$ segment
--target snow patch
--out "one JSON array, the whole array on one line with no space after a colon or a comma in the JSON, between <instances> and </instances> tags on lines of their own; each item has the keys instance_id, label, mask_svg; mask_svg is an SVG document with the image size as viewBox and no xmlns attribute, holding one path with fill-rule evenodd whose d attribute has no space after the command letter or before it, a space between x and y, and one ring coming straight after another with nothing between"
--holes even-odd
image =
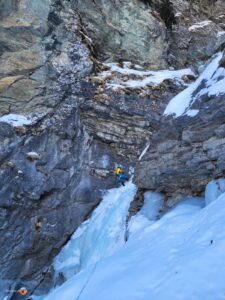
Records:
<instances>
[{"instance_id":1,"label":"snow patch","mask_svg":"<svg viewBox=\"0 0 225 300\"><path fill-rule=\"evenodd\" d=\"M184 114L194 117L199 112L196 110L189 110L190 106L201 96L207 94L210 96L222 94L225 94L225 69L219 67L219 63L224 53L221 52L214 56L212 60L205 69L196 81L172 99L171 99L164 112L164 115L175 115L176 118ZM202 86L199 92L196 92L200 86Z\"/></svg>"},{"instance_id":2,"label":"snow patch","mask_svg":"<svg viewBox=\"0 0 225 300\"><path fill-rule=\"evenodd\" d=\"M134 234L153 224L153 222L157 220L159 217L160 213L163 208L164 204L164 197L161 193L152 192L148 191L150 192L145 192L144 197L144 204L140 211L134 216L130 220L128 225L129 237Z\"/></svg>"},{"instance_id":3,"label":"snow patch","mask_svg":"<svg viewBox=\"0 0 225 300\"><path fill-rule=\"evenodd\" d=\"M164 201L165 199L164 195L160 194L160 193L148 191L149 192L145 192L144 197L144 204L140 212L140 213L144 215L150 220L157 220L159 216L160 212L164 205Z\"/></svg>"},{"instance_id":4,"label":"snow patch","mask_svg":"<svg viewBox=\"0 0 225 300\"><path fill-rule=\"evenodd\" d=\"M0 118L0 122L2 122L10 124L15 127L18 126L30 125L34 123L35 120L33 118L17 114L7 114L1 117Z\"/></svg>"},{"instance_id":5,"label":"snow patch","mask_svg":"<svg viewBox=\"0 0 225 300\"><path fill-rule=\"evenodd\" d=\"M219 31L217 34L217 38L221 37L221 36L225 35L225 31Z\"/></svg>"},{"instance_id":6,"label":"snow patch","mask_svg":"<svg viewBox=\"0 0 225 300\"><path fill-rule=\"evenodd\" d=\"M199 110L193 109L191 109L187 111L186 115L192 117L196 116L198 114Z\"/></svg>"},{"instance_id":7,"label":"snow patch","mask_svg":"<svg viewBox=\"0 0 225 300\"><path fill-rule=\"evenodd\" d=\"M188 28L189 31L194 32L195 32L196 29L202 28L207 26L213 23L211 22L213 21L208 20L204 20L206 21L203 21L196 23Z\"/></svg>"},{"instance_id":8,"label":"snow patch","mask_svg":"<svg viewBox=\"0 0 225 300\"><path fill-rule=\"evenodd\" d=\"M146 228L150 226L151 226L152 222L146 216L142 214L137 214L137 215L132 217L129 222L128 227L129 238L133 235L139 232L140 232Z\"/></svg>"},{"instance_id":9,"label":"snow patch","mask_svg":"<svg viewBox=\"0 0 225 300\"><path fill-rule=\"evenodd\" d=\"M108 168L110 161L109 155L103 155L101 160L102 166L104 169Z\"/></svg>"},{"instance_id":10,"label":"snow patch","mask_svg":"<svg viewBox=\"0 0 225 300\"><path fill-rule=\"evenodd\" d=\"M210 203L215 201L219 196L225 192L225 179L220 179L216 180L213 180L208 183L205 190L205 201L206 205L209 205Z\"/></svg>"},{"instance_id":11,"label":"snow patch","mask_svg":"<svg viewBox=\"0 0 225 300\"><path fill-rule=\"evenodd\" d=\"M179 84L187 85L181 78L186 75L195 76L194 72L190 69L174 70L169 70L153 71L145 70L140 66L135 64L135 65L129 62L124 62L120 65L116 63L106 63L105 66L108 70L102 72L95 77L92 78L97 79L101 79L106 81L106 87L115 90L122 88L127 89L125 88L136 89L141 89L147 86L155 86L160 84L164 81L168 79L175 80Z\"/></svg>"},{"instance_id":12,"label":"snow patch","mask_svg":"<svg viewBox=\"0 0 225 300\"><path fill-rule=\"evenodd\" d=\"M39 155L37 152L31 151L32 152L28 152L26 155L28 159L33 160L37 160L41 159L40 153Z\"/></svg>"}]
</instances>

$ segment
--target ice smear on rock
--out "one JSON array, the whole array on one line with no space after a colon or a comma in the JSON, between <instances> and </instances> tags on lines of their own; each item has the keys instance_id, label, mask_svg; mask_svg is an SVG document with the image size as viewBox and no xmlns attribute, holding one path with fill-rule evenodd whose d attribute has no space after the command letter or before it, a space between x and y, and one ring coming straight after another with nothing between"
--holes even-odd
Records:
<instances>
[{"instance_id":1,"label":"ice smear on rock","mask_svg":"<svg viewBox=\"0 0 225 300\"><path fill-rule=\"evenodd\" d=\"M129 223L128 230L129 228L129 236L146 227L151 225L151 224L159 218L160 214L161 211L164 205L164 197L162 194L148 191L149 192L145 192L144 197L144 204L140 211L134 216L131 219Z\"/></svg>"},{"instance_id":2,"label":"ice smear on rock","mask_svg":"<svg viewBox=\"0 0 225 300\"><path fill-rule=\"evenodd\" d=\"M139 157L139 160L140 162L148 150L150 146L150 143L148 143L146 147L144 149Z\"/></svg>"},{"instance_id":3,"label":"ice smear on rock","mask_svg":"<svg viewBox=\"0 0 225 300\"><path fill-rule=\"evenodd\" d=\"M206 205L208 205L212 202L216 200L221 194L225 192L225 179L217 179L219 180L214 180L209 182L206 187L205 192L205 201Z\"/></svg>"}]
</instances>

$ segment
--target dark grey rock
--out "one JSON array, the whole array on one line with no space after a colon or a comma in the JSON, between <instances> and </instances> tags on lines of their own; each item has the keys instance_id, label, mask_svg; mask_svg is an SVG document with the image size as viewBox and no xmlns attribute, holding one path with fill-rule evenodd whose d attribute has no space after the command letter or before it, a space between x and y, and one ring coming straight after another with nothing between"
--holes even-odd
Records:
<instances>
[{"instance_id":1,"label":"dark grey rock","mask_svg":"<svg viewBox=\"0 0 225 300\"><path fill-rule=\"evenodd\" d=\"M206 103L202 100L200 106L200 112L196 117L190 118L185 116L174 119L169 118L162 120L161 124L157 132L153 134L150 149L141 162L137 164L135 180L140 188L155 190L159 190L170 196L186 194L201 194L204 190L206 183L212 179L222 177L225 171L224 166L225 137L224 132L224 96L211 97Z\"/></svg>"}]
</instances>

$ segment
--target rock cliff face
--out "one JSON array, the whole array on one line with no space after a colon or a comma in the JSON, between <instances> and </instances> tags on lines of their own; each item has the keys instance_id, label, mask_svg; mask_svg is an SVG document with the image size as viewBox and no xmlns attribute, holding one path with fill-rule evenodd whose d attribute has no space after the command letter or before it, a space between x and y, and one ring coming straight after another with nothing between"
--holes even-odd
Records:
<instances>
[{"instance_id":1,"label":"rock cliff face","mask_svg":"<svg viewBox=\"0 0 225 300\"><path fill-rule=\"evenodd\" d=\"M218 1L198 0L194 1L176 0L171 1L167 0L154 1L154 0L129 0L122 1L84 0L75 2L74 6L78 12L88 34L92 39L97 56L105 59L126 60L144 64L152 68L164 68L169 65L180 68L186 66L198 66L213 54L220 43L217 37L217 32L224 28L224 14L225 7L223 1ZM192 24L206 19L210 22L204 27L191 28Z\"/></svg>"},{"instance_id":2,"label":"rock cliff face","mask_svg":"<svg viewBox=\"0 0 225 300\"><path fill-rule=\"evenodd\" d=\"M186 195L191 192L194 195L199 195L204 191L204 187L210 179L224 177L225 168L224 159L225 144L224 117L225 110L224 106L225 96L223 95L216 97L210 97L207 99L199 99L198 107L200 107L200 113L195 117L184 116L177 119L163 119L157 132L153 136L151 140L151 148L143 159L138 165L136 169L136 181L139 187L144 189L157 190L164 193L169 197L176 194L178 198L182 195Z\"/></svg>"},{"instance_id":3,"label":"rock cliff face","mask_svg":"<svg viewBox=\"0 0 225 300\"><path fill-rule=\"evenodd\" d=\"M77 227L91 212L101 199L102 191L116 185L113 172L117 163L122 164L127 172L135 166L135 181L140 189L160 190L170 196L190 192L200 194L208 180L224 174L224 95L199 98L196 105L201 109L195 118L184 116L176 119L161 116L169 100L194 80L194 75L189 73L176 80L172 76L157 83L150 81L146 84L149 75L143 69L147 67L154 70L168 68L172 69L191 67L196 71L217 51L222 48L225 41L224 26L225 7L221 0L210 5L206 0L192 1L178 0L170 1L124 1L84 0L80 1L52 0L12 0L8 1L0 0L0 183L0 244L0 277L6 282L25 285L32 291L43 293L53 285L54 272L48 268L52 260ZM118 61L117 69L104 65L102 61ZM25 125L17 123L24 114L29 122ZM145 147L147 152L141 161L137 160ZM122 61L132 61L129 66ZM137 85L129 86L131 80Z\"/></svg>"},{"instance_id":4,"label":"rock cliff face","mask_svg":"<svg viewBox=\"0 0 225 300\"><path fill-rule=\"evenodd\" d=\"M0 110L1 114L12 112L35 115L38 117L43 115L55 108L69 93L70 87L75 90L78 86L79 80L89 73L92 68L92 63L89 57L89 52L86 46L81 43L81 38L76 34L79 30L79 26L78 18L72 10L62 2L58 1L43 0L38 3L35 1L1 1L0 44L0 73L1 79L0 84L1 106Z\"/></svg>"},{"instance_id":5,"label":"rock cliff face","mask_svg":"<svg viewBox=\"0 0 225 300\"><path fill-rule=\"evenodd\" d=\"M1 164L0 171L1 182L0 193L1 259L1 278L16 282L22 279L32 289L40 283L43 278L43 269L66 241L74 230L84 219L100 199L97 189L90 194L91 181L85 176L87 156L87 137L83 132L80 124L78 102L73 95L75 91L79 91L81 79L91 72L93 66L88 48L82 42L82 38L78 34L80 27L77 15L70 8L67 2L53 1L1 1L0 47L1 51L0 62L0 90L1 114L11 113L24 114L33 120L36 125L25 127L21 125L14 127L4 122L0 123L1 140L0 157Z\"/></svg>"}]
</instances>

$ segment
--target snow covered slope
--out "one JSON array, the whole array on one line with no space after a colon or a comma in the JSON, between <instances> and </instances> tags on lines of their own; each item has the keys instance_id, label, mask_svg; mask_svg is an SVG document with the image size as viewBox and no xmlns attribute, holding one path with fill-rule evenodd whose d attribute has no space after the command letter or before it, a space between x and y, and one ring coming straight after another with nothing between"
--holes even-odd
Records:
<instances>
[{"instance_id":1,"label":"snow covered slope","mask_svg":"<svg viewBox=\"0 0 225 300\"><path fill-rule=\"evenodd\" d=\"M157 221L148 220L144 211L132 219L142 223L140 229L131 234L129 240L112 255L97 262L89 265L47 296L44 300L56 300L60 299L71 300L88 300L92 299L105 300L199 300L220 300L225 299L225 192L207 206L203 207L205 202L198 198L187 198ZM93 230L94 236L100 235L107 225L107 219L101 223L102 227L96 226ZM207 191L208 195L217 193L218 186L215 181ZM117 209L121 208L111 202L110 206L115 208L110 211L117 216ZM126 193L132 193L134 186L130 184L126 188ZM90 251L97 249L90 242ZM110 238L104 241L111 243ZM89 235L86 240L91 240ZM142 219L139 218L142 213ZM154 198L157 196L153 193Z\"/></svg>"},{"instance_id":2,"label":"snow covered slope","mask_svg":"<svg viewBox=\"0 0 225 300\"><path fill-rule=\"evenodd\" d=\"M225 69L218 66L220 61L223 56L222 51L215 56L196 81L187 88L172 99L169 103L165 110L164 115L171 115L175 114L176 117L186 114L190 116L195 116L198 112L198 110L194 110L190 109L191 105L198 99L204 95L208 94L208 96L218 95L221 94L225 94Z\"/></svg>"}]
</instances>

